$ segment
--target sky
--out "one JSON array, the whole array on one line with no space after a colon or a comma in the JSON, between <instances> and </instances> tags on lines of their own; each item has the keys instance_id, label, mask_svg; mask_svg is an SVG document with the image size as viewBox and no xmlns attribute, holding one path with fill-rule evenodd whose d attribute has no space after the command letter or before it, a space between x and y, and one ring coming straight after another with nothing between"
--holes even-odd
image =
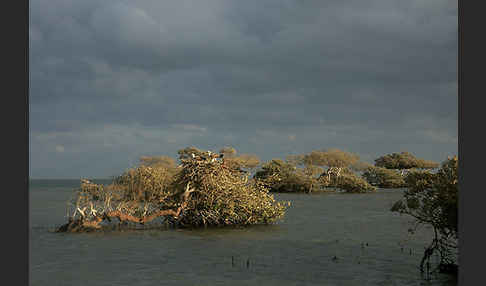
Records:
<instances>
[{"instance_id":1,"label":"sky","mask_svg":"<svg viewBox=\"0 0 486 286\"><path fill-rule=\"evenodd\" d=\"M458 25L458 1L440 0L332 0L324 1L258 0L152 1L30 0L29 33L29 177L34 178L102 178L118 175L137 164L140 156L168 155L177 158L177 150L190 146L216 151L225 146L232 146L240 153L256 154L264 161L319 149L336 148L357 154L367 163L387 153L407 151L421 158L441 162L458 151L458 83L457 79Z\"/></svg>"}]
</instances>

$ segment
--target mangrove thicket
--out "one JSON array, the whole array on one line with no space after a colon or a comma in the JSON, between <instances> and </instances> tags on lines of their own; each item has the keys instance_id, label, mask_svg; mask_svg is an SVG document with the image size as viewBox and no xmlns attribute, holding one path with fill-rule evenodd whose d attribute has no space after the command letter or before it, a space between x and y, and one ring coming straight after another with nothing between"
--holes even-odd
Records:
<instances>
[{"instance_id":1,"label":"mangrove thicket","mask_svg":"<svg viewBox=\"0 0 486 286\"><path fill-rule=\"evenodd\" d=\"M430 244L425 250L420 265L421 271L431 272L431 268L430 259L434 254L438 254L440 261L438 265L438 270L442 272L457 272L457 249L459 236L458 227L458 159L457 156L445 160L436 174L429 171L419 170L411 171L405 178L407 186L402 199L394 204L391 210L402 214L409 215L414 218L415 223L414 227L409 230L413 232L419 225L426 225L432 227L434 232L434 236Z\"/></svg>"},{"instance_id":2,"label":"mangrove thicket","mask_svg":"<svg viewBox=\"0 0 486 286\"><path fill-rule=\"evenodd\" d=\"M179 150L180 165L176 167L171 160L164 157L152 158L142 157L140 166L129 170L113 180L110 185L99 185L84 179L70 203L68 222L57 229L61 232L76 232L100 229L113 223L139 225L154 223L164 224L175 227L188 227L266 224L273 223L284 216L288 202L277 202L269 192L265 185L251 179L238 168L252 166L246 159L240 164L225 160L224 155L205 152L193 147Z\"/></svg>"}]
</instances>

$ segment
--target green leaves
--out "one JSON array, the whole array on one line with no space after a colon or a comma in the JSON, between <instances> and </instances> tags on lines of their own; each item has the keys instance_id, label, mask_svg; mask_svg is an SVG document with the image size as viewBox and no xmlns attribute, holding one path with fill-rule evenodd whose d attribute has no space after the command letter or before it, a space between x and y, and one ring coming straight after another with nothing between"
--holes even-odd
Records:
<instances>
[{"instance_id":1,"label":"green leaves","mask_svg":"<svg viewBox=\"0 0 486 286\"><path fill-rule=\"evenodd\" d=\"M420 204L420 202L418 198L414 197L410 197L406 198L406 207L411 210L415 210L419 208Z\"/></svg>"},{"instance_id":2,"label":"green leaves","mask_svg":"<svg viewBox=\"0 0 486 286\"><path fill-rule=\"evenodd\" d=\"M326 186L340 189L350 193L360 193L371 192L376 191L376 187L372 186L368 182L351 172L344 172L339 176L335 176L337 175L330 176L330 180Z\"/></svg>"},{"instance_id":3,"label":"green leaves","mask_svg":"<svg viewBox=\"0 0 486 286\"><path fill-rule=\"evenodd\" d=\"M377 186L381 188L398 188L405 187L405 182L403 177L399 173L394 170L390 170L382 167L369 166L361 176L366 179L370 184Z\"/></svg>"},{"instance_id":4,"label":"green leaves","mask_svg":"<svg viewBox=\"0 0 486 286\"><path fill-rule=\"evenodd\" d=\"M441 263L449 263L452 249L456 248L458 236L458 222L457 218L458 202L458 159L456 156L446 160L436 174L428 171L412 171L405 177L405 181L408 188L404 193L403 199L395 203L391 209L392 211L410 215L414 218L417 226L422 224L432 226L435 231L436 236L428 250L430 254L435 250L439 251L441 258ZM422 266L425 259L430 256L425 255L422 261Z\"/></svg>"},{"instance_id":5,"label":"green leaves","mask_svg":"<svg viewBox=\"0 0 486 286\"><path fill-rule=\"evenodd\" d=\"M308 154L304 155L303 160L304 164L307 165L323 166L332 167L348 167L353 165L359 162L359 157L355 154L347 152L337 149L330 149L323 151L313 151Z\"/></svg>"},{"instance_id":6,"label":"green leaves","mask_svg":"<svg viewBox=\"0 0 486 286\"><path fill-rule=\"evenodd\" d=\"M406 152L402 152L400 153L394 153L386 155L380 157L375 160L375 166L379 167L383 167L389 169L409 169L413 168L428 169L432 169L436 168L440 165L435 162L417 158L410 153Z\"/></svg>"},{"instance_id":7,"label":"green leaves","mask_svg":"<svg viewBox=\"0 0 486 286\"><path fill-rule=\"evenodd\" d=\"M285 162L279 159L274 159L264 164L260 170L256 172L255 179L269 186L272 191L277 192L300 192L329 191L329 187L336 188L349 192L366 192L377 190L372 186L353 172L350 168L359 169L366 165L360 161L357 155L336 149L329 149L324 151L316 150L304 155L292 155L288 156ZM327 171L322 167L328 167Z\"/></svg>"}]
</instances>

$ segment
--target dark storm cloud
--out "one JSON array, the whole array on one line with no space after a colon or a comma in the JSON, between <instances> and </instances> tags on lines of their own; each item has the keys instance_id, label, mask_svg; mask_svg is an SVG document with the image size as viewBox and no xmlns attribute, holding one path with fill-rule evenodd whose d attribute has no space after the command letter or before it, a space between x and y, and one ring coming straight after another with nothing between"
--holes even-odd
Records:
<instances>
[{"instance_id":1,"label":"dark storm cloud","mask_svg":"<svg viewBox=\"0 0 486 286\"><path fill-rule=\"evenodd\" d=\"M215 149L230 144L242 152L255 153L265 159L321 148L337 147L358 153L368 161L383 153L407 150L425 158L440 161L457 150L457 3L453 1L132 1L80 1L36 0L30 2L30 139L31 173L33 177L103 176L117 173L135 163L139 155L148 154L175 155L176 149L191 145Z\"/></svg>"}]
</instances>

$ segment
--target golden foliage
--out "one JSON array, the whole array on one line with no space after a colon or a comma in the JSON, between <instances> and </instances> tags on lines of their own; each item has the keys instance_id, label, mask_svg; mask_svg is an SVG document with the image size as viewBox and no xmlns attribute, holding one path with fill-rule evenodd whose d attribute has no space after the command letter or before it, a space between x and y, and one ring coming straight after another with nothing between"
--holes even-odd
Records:
<instances>
[{"instance_id":1,"label":"golden foliage","mask_svg":"<svg viewBox=\"0 0 486 286\"><path fill-rule=\"evenodd\" d=\"M283 216L288 203L276 201L264 185L249 179L237 169L227 166L224 161L208 152L185 148L180 154L182 164L175 175L171 172L171 168L147 166L143 164L127 171L115 179L112 184L106 186L95 184L84 179L75 196L70 203L69 220L67 224L60 227L58 231L83 231L101 228L101 223L117 218L121 222L123 221L142 224L161 218L172 226L244 225L251 224L272 223ZM152 158L144 158L143 163L161 162ZM196 150L198 156L192 157Z\"/></svg>"}]
</instances>

